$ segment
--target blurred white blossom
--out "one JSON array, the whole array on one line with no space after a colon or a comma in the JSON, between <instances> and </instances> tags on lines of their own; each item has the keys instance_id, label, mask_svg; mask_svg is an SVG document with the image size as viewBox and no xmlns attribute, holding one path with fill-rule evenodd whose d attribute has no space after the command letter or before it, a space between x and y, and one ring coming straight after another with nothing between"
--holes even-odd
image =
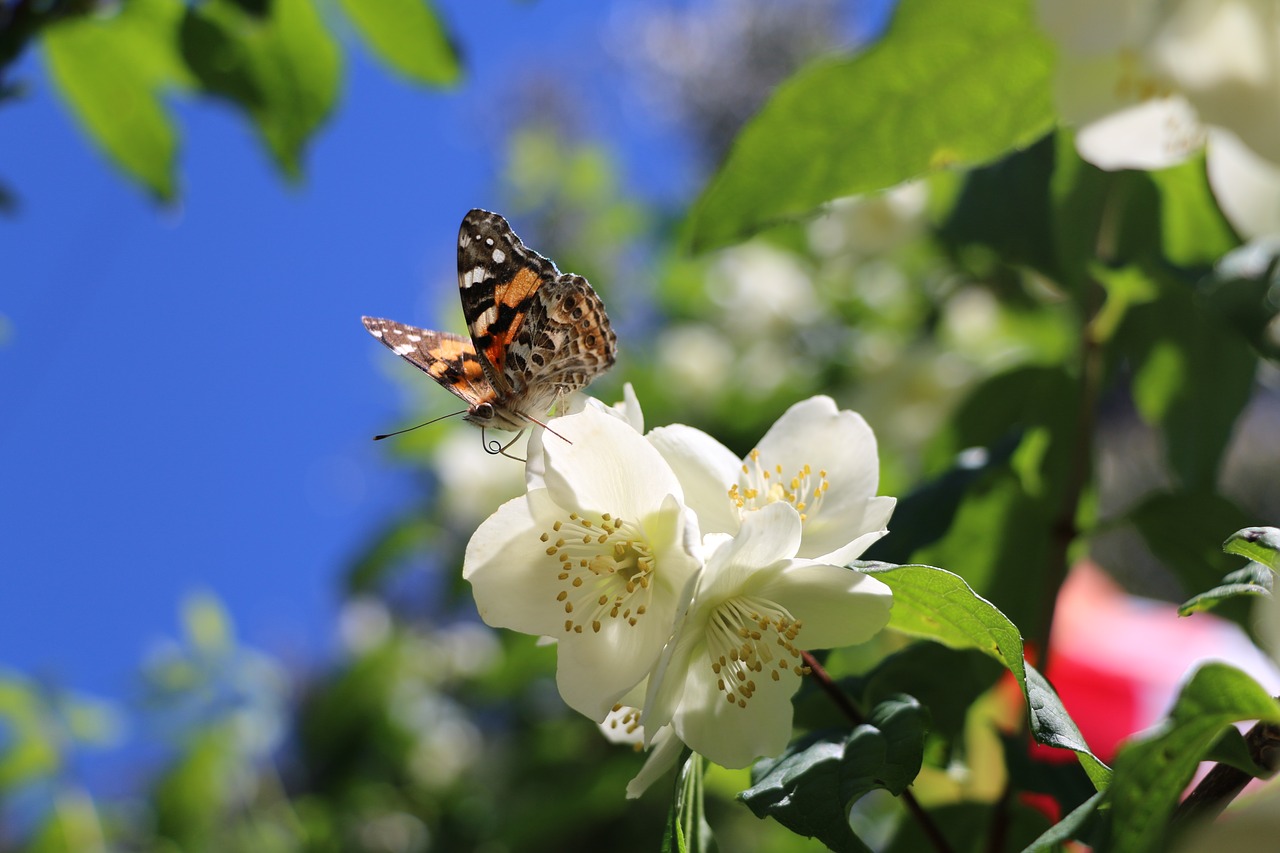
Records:
<instances>
[{"instance_id":1,"label":"blurred white blossom","mask_svg":"<svg viewBox=\"0 0 1280 853\"><path fill-rule=\"evenodd\" d=\"M1103 169L1156 169L1174 165L1207 145L1208 172L1215 195L1234 226L1247 237L1273 230L1280 215L1277 174L1280 163L1280 22L1280 6L1270 0L1093 0L1040 0L1040 22L1059 47L1056 95L1062 119L1079 127L1076 143L1081 156Z\"/></svg>"}]
</instances>

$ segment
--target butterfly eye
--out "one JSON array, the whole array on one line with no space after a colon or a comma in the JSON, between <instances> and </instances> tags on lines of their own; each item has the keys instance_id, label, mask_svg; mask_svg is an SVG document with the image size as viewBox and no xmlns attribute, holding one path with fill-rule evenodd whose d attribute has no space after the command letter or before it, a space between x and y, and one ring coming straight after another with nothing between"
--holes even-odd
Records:
<instances>
[{"instance_id":1,"label":"butterfly eye","mask_svg":"<svg viewBox=\"0 0 1280 853\"><path fill-rule=\"evenodd\" d=\"M495 411L492 403L484 402L473 407L470 414L474 418L482 420L491 420L495 415Z\"/></svg>"}]
</instances>

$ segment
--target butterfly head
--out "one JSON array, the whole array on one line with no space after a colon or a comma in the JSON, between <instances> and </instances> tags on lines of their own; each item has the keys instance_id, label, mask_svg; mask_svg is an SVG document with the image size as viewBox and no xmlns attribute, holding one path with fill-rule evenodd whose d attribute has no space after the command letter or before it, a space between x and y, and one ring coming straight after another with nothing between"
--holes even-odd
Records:
<instances>
[{"instance_id":1,"label":"butterfly head","mask_svg":"<svg viewBox=\"0 0 1280 853\"><path fill-rule=\"evenodd\" d=\"M529 426L529 420L522 416L505 408L500 407L489 401L482 401L471 405L463 419L468 422L482 428L489 428L506 431L520 431Z\"/></svg>"}]
</instances>

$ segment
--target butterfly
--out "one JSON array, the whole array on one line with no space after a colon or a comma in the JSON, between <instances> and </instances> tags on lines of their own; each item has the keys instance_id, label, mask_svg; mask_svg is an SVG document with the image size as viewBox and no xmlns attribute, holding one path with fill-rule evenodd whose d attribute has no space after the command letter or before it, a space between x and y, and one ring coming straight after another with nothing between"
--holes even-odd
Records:
<instances>
[{"instance_id":1,"label":"butterfly","mask_svg":"<svg viewBox=\"0 0 1280 853\"><path fill-rule=\"evenodd\" d=\"M542 422L549 410L612 366L616 357L616 339L601 299L583 276L561 273L552 261L525 246L501 215L476 208L463 217L458 238L458 277L461 301L470 339L454 334L423 329L381 318L362 317L365 328L377 339L468 404L463 419L479 427L518 431ZM492 453L505 452L494 443L484 445Z\"/></svg>"}]
</instances>

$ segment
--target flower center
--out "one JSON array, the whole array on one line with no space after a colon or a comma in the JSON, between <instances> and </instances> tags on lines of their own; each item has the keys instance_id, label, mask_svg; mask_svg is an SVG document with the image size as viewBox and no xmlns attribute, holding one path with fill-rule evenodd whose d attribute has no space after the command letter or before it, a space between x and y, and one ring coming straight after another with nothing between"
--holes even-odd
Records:
<instances>
[{"instance_id":1,"label":"flower center","mask_svg":"<svg viewBox=\"0 0 1280 853\"><path fill-rule=\"evenodd\" d=\"M564 630L581 634L587 625L594 632L599 632L605 619L621 619L633 627L646 612L652 595L651 584L655 561L638 525L605 513L593 520L571 512L567 520L554 522L552 529L541 534L540 539L547 544L546 554L558 562L560 588L555 599L562 603L567 617L564 623Z\"/></svg>"},{"instance_id":2,"label":"flower center","mask_svg":"<svg viewBox=\"0 0 1280 853\"><path fill-rule=\"evenodd\" d=\"M728 491L729 498L740 513L755 510L774 502L785 501L793 505L799 513L802 522L818 511L830 486L825 469L818 471L815 477L810 465L806 463L790 478L785 475L781 465L776 465L771 469L762 464L758 449L753 449L742 466L741 482L733 484Z\"/></svg>"},{"instance_id":3,"label":"flower center","mask_svg":"<svg viewBox=\"0 0 1280 853\"><path fill-rule=\"evenodd\" d=\"M803 624L774 603L749 597L738 597L726 601L717 608L708 625L707 642L712 671L717 678L717 686L728 702L744 709L758 688L754 678L767 672L770 679L778 683L784 675L798 677L808 674L809 668L800 663L802 651L794 644Z\"/></svg>"}]
</instances>

